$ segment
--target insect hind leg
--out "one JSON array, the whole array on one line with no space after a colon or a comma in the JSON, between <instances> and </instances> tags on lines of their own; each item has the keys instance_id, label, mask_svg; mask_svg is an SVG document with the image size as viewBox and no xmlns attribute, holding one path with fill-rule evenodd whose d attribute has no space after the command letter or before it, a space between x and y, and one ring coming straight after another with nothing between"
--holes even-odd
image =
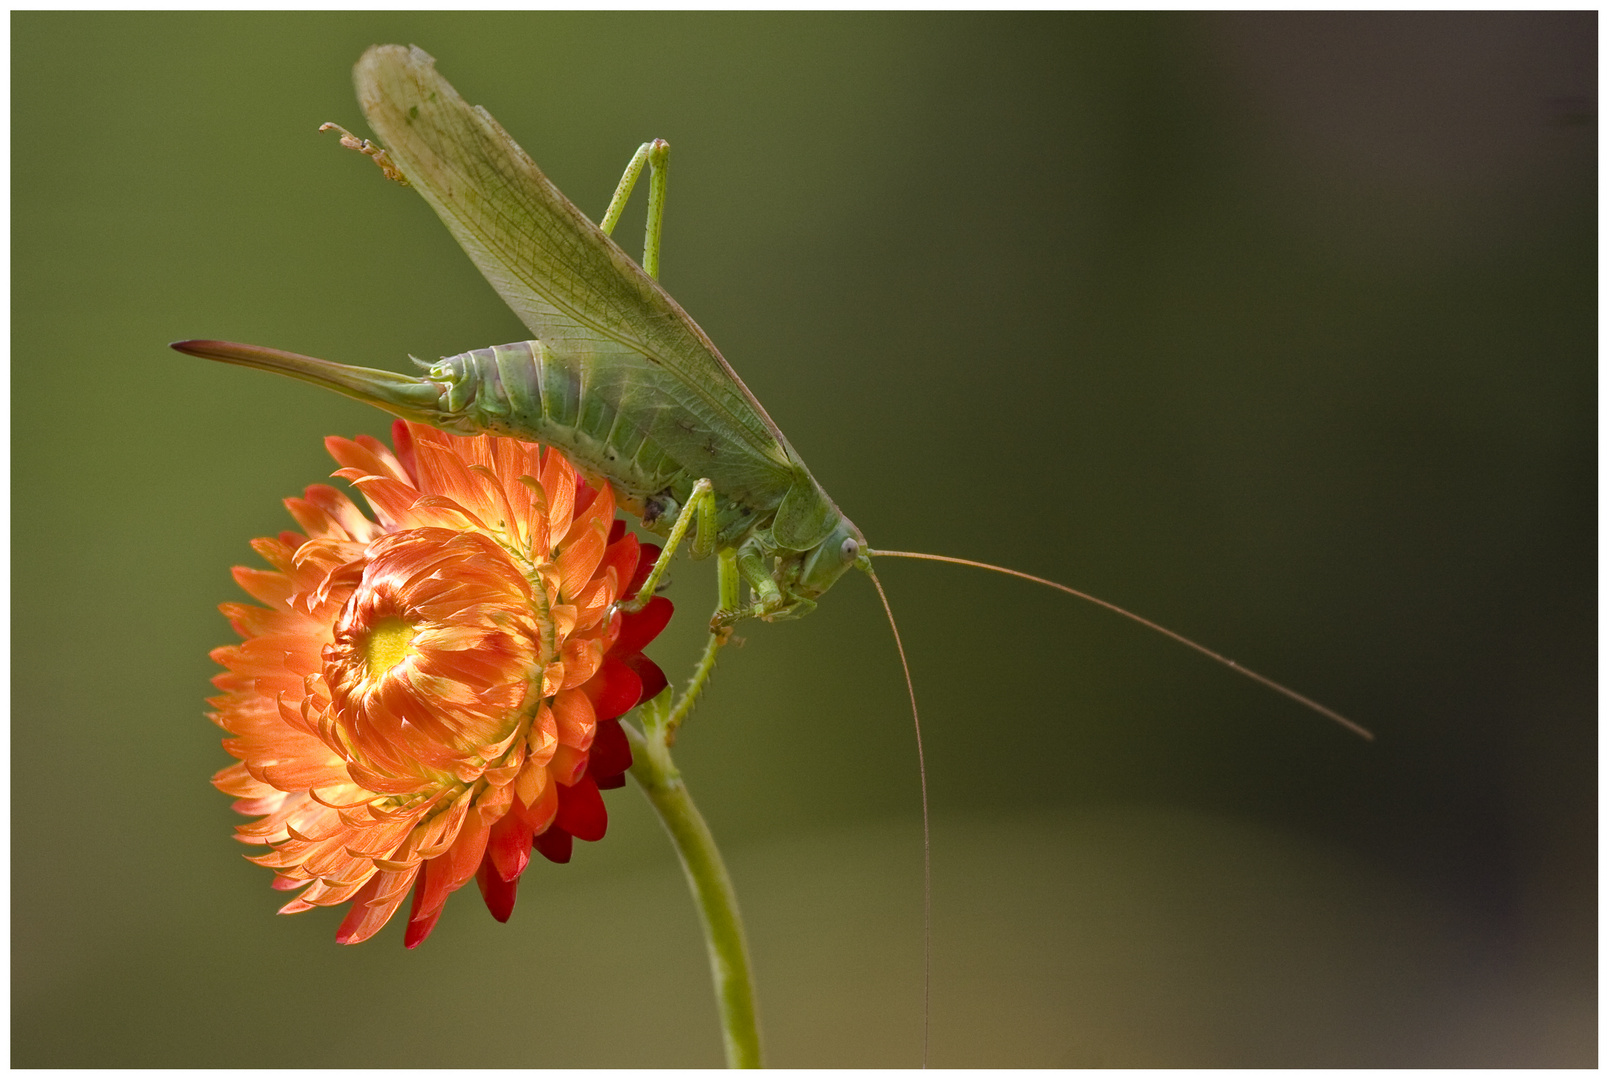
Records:
<instances>
[{"instance_id":1,"label":"insect hind leg","mask_svg":"<svg viewBox=\"0 0 1609 1080\"><path fill-rule=\"evenodd\" d=\"M326 122L320 126L319 131L333 130L339 132L341 145L370 157L381 170L385 177L405 187L412 186L385 149L372 141L355 136L340 125L333 122Z\"/></svg>"},{"instance_id":2,"label":"insect hind leg","mask_svg":"<svg viewBox=\"0 0 1609 1080\"><path fill-rule=\"evenodd\" d=\"M621 217L631 193L645 166L650 169L648 210L642 267L656 281L659 275L660 244L668 176L669 143L662 139L655 139L640 146L629 163L599 225L605 234L611 234Z\"/></svg>"}]
</instances>

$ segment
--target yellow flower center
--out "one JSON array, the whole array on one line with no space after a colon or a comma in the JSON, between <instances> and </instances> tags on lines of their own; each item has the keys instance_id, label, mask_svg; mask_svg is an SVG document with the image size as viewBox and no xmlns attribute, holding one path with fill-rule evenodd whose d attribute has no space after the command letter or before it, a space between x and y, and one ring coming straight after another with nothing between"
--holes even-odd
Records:
<instances>
[{"instance_id":1,"label":"yellow flower center","mask_svg":"<svg viewBox=\"0 0 1609 1080\"><path fill-rule=\"evenodd\" d=\"M382 675L401 662L408 654L410 645L417 633L417 628L397 616L387 616L377 621L369 632L365 644L365 663L372 676Z\"/></svg>"}]
</instances>

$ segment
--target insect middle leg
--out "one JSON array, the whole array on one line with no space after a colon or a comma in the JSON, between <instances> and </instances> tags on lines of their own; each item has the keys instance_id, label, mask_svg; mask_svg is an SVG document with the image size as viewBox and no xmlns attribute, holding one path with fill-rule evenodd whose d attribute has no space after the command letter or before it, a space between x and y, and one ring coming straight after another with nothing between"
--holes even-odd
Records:
<instances>
[{"instance_id":1,"label":"insect middle leg","mask_svg":"<svg viewBox=\"0 0 1609 1080\"><path fill-rule=\"evenodd\" d=\"M668 537L664 548L636 595L617 604L619 611L640 611L652 597L674 554L696 521L697 529L689 547L694 558L706 557L714 548L717 529L713 483L706 478L696 482ZM675 732L685 718L713 672L719 651L731 636L730 625L717 623L722 613L739 603L740 579L737 550L729 548L718 553L718 604L704 651L687 686L673 708L665 724L667 741L673 741Z\"/></svg>"},{"instance_id":2,"label":"insect middle leg","mask_svg":"<svg viewBox=\"0 0 1609 1080\"><path fill-rule=\"evenodd\" d=\"M693 558L705 558L714 551L717 531L716 511L712 481L706 478L696 482L685 504L681 509L663 548L652 569L635 596L618 604L618 610L633 612L641 610L652 597L668 567L670 560L696 520L697 530L690 545L690 552Z\"/></svg>"}]
</instances>

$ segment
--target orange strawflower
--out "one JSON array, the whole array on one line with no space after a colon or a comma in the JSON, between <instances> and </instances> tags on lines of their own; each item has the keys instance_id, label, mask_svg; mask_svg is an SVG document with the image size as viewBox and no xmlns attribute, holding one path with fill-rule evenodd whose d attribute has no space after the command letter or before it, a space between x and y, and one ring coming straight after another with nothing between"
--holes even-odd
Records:
<instances>
[{"instance_id":1,"label":"orange strawflower","mask_svg":"<svg viewBox=\"0 0 1609 1080\"><path fill-rule=\"evenodd\" d=\"M533 846L551 861L568 861L573 838L601 839L608 821L599 788L619 787L632 758L617 718L665 687L664 674L640 653L671 616L671 602L658 596L637 614L615 612L615 601L633 594L659 551L626 533L609 486L593 491L559 452L508 438L460 437L398 420L393 428L394 453L372 437L326 439L326 447L374 510L373 522L336 489L318 484L285 503L306 534L287 532L252 545L275 569L235 568L235 579L267 608L228 602L220 607L244 641L211 653L228 671L216 676L213 720L232 735L222 745L239 761L213 778L238 811L259 819L237 827L240 840L272 849L251 859L276 871L275 889L304 889L281 913L352 902L336 939L353 944L377 933L413 889L405 945L415 947L430 933L449 894L475 876L491 914L506 922Z\"/></svg>"}]
</instances>

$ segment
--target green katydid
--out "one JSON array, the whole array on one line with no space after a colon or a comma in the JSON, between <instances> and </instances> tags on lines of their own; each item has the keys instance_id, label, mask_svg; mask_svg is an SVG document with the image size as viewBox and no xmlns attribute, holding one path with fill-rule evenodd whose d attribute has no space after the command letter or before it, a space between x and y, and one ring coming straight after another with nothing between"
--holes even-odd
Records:
<instances>
[{"instance_id":1,"label":"green katydid","mask_svg":"<svg viewBox=\"0 0 1609 1080\"><path fill-rule=\"evenodd\" d=\"M873 549L817 482L788 441L705 334L656 281L668 145L645 143L633 159L601 223L595 225L556 188L488 113L470 105L436 72L433 59L419 49L377 45L355 68L360 104L384 148L343 133L343 142L373 156L389 176L412 186L426 198L486 278L532 332L534 340L473 350L440 360L416 377L348 366L277 350L217 341L176 342L181 352L289 375L451 432L504 434L557 447L582 471L613 485L623 505L668 542L640 592L622 607L646 603L684 540L695 558L717 555L720 600L703 660L672 718L678 723L712 669L715 655L737 620L799 618L852 566L872 576L898 643L898 628L872 567L872 556L925 558L994 570L1061 590L1148 626L1365 736L1369 733L1341 715L1131 612L1054 582L1005 568L958 558ZM608 238L643 168L650 169L649 219L644 259L640 267Z\"/></svg>"}]
</instances>

